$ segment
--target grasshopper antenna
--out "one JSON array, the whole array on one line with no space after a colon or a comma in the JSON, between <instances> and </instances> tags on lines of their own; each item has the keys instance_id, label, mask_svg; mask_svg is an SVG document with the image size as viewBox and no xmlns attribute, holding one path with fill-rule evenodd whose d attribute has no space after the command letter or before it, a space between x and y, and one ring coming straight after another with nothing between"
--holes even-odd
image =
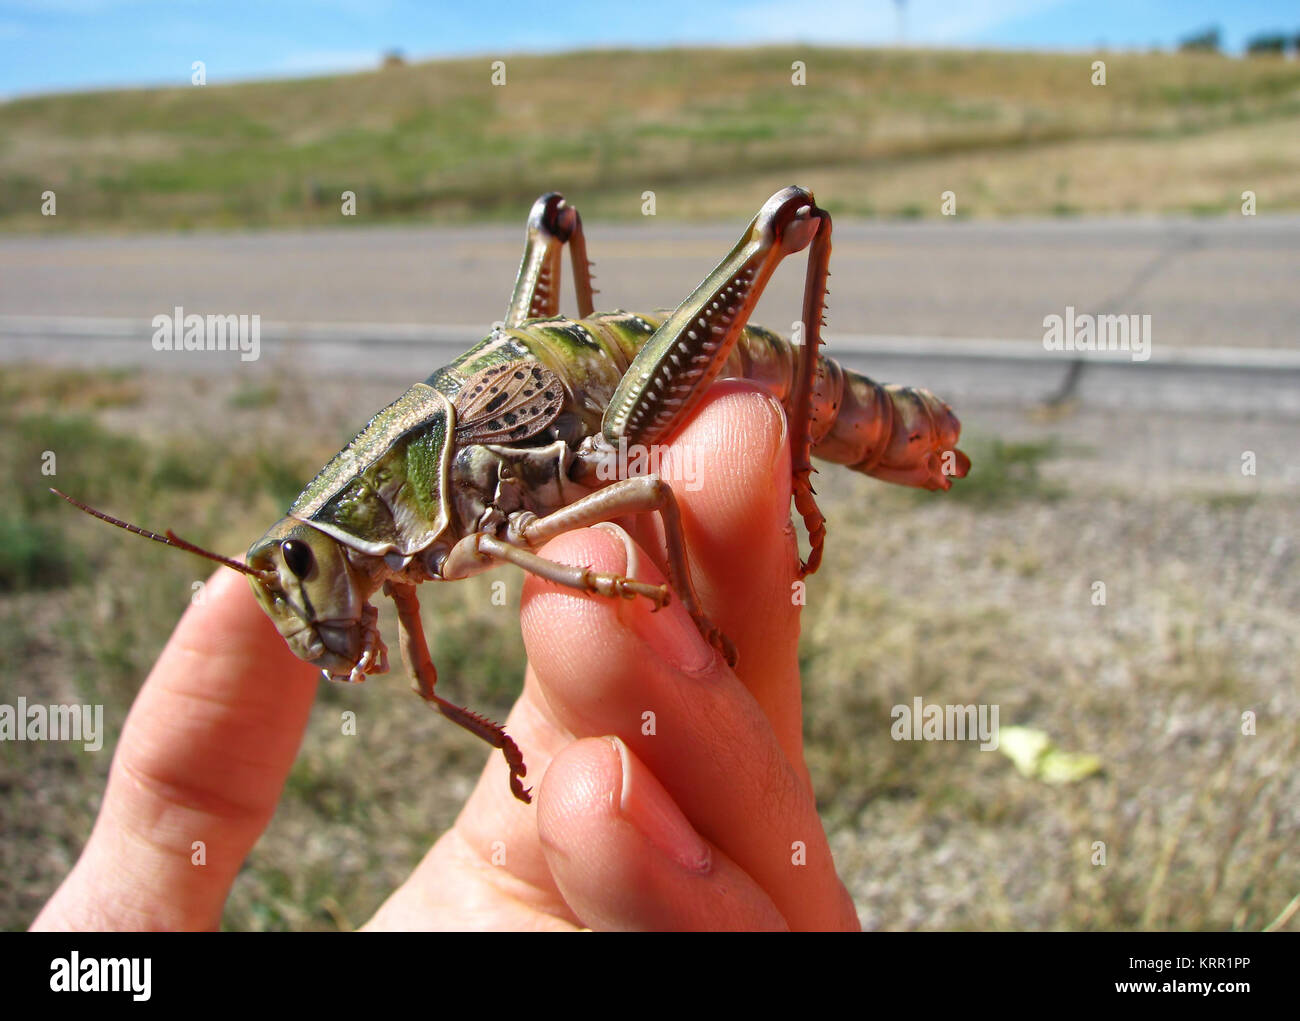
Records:
<instances>
[{"instance_id":1,"label":"grasshopper antenna","mask_svg":"<svg viewBox=\"0 0 1300 1021\"><path fill-rule=\"evenodd\" d=\"M86 504L50 486L51 492L89 515L133 533L151 540L196 554L253 577L262 577L264 572L260 572L240 562L206 550L179 537L169 529L164 536L113 517Z\"/></svg>"}]
</instances>

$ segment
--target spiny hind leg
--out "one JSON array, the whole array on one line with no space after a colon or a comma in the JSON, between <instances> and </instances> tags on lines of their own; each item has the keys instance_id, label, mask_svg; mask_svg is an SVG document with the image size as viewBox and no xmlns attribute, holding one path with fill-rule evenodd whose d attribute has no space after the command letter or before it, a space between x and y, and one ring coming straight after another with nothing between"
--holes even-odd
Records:
<instances>
[{"instance_id":1,"label":"spiny hind leg","mask_svg":"<svg viewBox=\"0 0 1300 1021\"><path fill-rule=\"evenodd\" d=\"M799 564L801 575L817 569L826 531L811 488L811 396L815 383L830 250L830 216L816 205L811 191L791 186L770 197L731 252L644 344L622 379L605 412L601 430L607 444L617 447L621 441L647 448L670 437L682 425L721 370L777 265L783 258L812 245L805 288L804 317L807 336L797 365L791 420L795 501L810 535L811 551L808 562Z\"/></svg>"},{"instance_id":2,"label":"spiny hind leg","mask_svg":"<svg viewBox=\"0 0 1300 1021\"><path fill-rule=\"evenodd\" d=\"M523 803L531 802L530 791L522 786L522 777L526 775L527 769L517 745L500 726L466 708L457 706L435 694L437 674L429 653L419 612L419 605L414 585L389 581L385 582L384 592L393 599L398 614L399 642L403 659L412 678L414 690L433 708L452 721L502 752L510 771L509 783L512 794Z\"/></svg>"},{"instance_id":3,"label":"spiny hind leg","mask_svg":"<svg viewBox=\"0 0 1300 1021\"><path fill-rule=\"evenodd\" d=\"M592 285L591 264L588 260L581 220L576 208L568 204L559 192L543 194L535 201L527 221L525 248L514 290L504 322L507 328L516 327L528 319L553 317L559 314L561 255L565 243L569 245L580 317L585 318L594 313L594 291Z\"/></svg>"},{"instance_id":4,"label":"spiny hind leg","mask_svg":"<svg viewBox=\"0 0 1300 1021\"><path fill-rule=\"evenodd\" d=\"M703 637L720 653L729 665L736 666L737 654L734 644L704 613L692 581L679 508L671 486L655 474L617 481L549 515L538 517L526 513L516 516L511 525L511 538L535 548L560 534L630 514L658 512L664 524L669 581ZM491 540L508 550L494 554L558 582L577 588L628 598L638 594L654 598L649 590L663 590L665 586L652 586L634 579L609 576L615 580L603 584L611 591L602 591L587 576L603 577L584 569L561 565L498 540ZM540 561L538 571L528 565L533 561ZM667 594L664 590L661 606L667 603ZM488 552L480 541L479 549Z\"/></svg>"},{"instance_id":5,"label":"spiny hind leg","mask_svg":"<svg viewBox=\"0 0 1300 1021\"><path fill-rule=\"evenodd\" d=\"M602 420L602 435L615 448L623 438L629 445L647 446L663 441L685 422L697 403L721 371L774 270L784 257L804 249L816 235L822 214L808 190L790 186L772 196L759 211L733 249L640 348L611 399Z\"/></svg>"},{"instance_id":6,"label":"spiny hind leg","mask_svg":"<svg viewBox=\"0 0 1300 1021\"><path fill-rule=\"evenodd\" d=\"M810 549L808 559L799 564L800 577L816 572L821 562L826 533L825 520L815 500L815 491L811 483L812 465L812 400L817 381L821 328L825 325L824 318L831 247L831 218L823 211L819 211L821 222L811 248L806 272L802 317L804 336L795 374L791 412L789 418L792 458L792 486L795 505L802 517L809 536Z\"/></svg>"}]
</instances>

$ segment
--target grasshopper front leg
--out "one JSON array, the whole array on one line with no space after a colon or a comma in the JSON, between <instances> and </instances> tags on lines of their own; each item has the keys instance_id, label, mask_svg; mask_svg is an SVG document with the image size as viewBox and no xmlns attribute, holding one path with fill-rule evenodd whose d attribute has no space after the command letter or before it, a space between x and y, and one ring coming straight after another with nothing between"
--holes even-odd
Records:
<instances>
[{"instance_id":1,"label":"grasshopper front leg","mask_svg":"<svg viewBox=\"0 0 1300 1021\"><path fill-rule=\"evenodd\" d=\"M430 707L502 752L510 771L510 788L517 800L531 803L530 789L523 788L521 780L527 769L517 745L501 726L464 707L459 707L436 694L437 673L428 650L414 584L390 580L384 583L384 593L392 598L398 615L399 643L403 661L413 681L413 689ZM630 578L556 563L502 541L487 533L476 533L462 542L444 564L444 580L456 580L476 572L488 559L508 562L555 582L602 595L629 598L640 596L651 599L657 608L667 604L669 596L666 586L653 585Z\"/></svg>"},{"instance_id":2,"label":"grasshopper front leg","mask_svg":"<svg viewBox=\"0 0 1300 1021\"><path fill-rule=\"evenodd\" d=\"M819 566L825 535L824 520L817 506L811 484L811 407L828 275L831 223L829 214L817 207L810 191L791 186L773 195L763 206L733 250L644 344L621 381L602 419L603 440L616 449L621 441L646 447L665 440L683 424L708 387L717 377L780 260L812 244L805 289L803 312L806 335L795 381L794 403L790 417L794 498L810 536L809 561L800 564L801 575L813 572Z\"/></svg>"},{"instance_id":3,"label":"grasshopper front leg","mask_svg":"<svg viewBox=\"0 0 1300 1021\"><path fill-rule=\"evenodd\" d=\"M385 582L384 592L393 599L398 614L399 628L399 642L403 660L412 678L414 690L433 708L452 721L503 752L510 771L510 789L516 798L525 803L531 803L530 789L523 788L521 779L528 772L518 747L499 725L467 709L449 702L435 693L437 674L429 653L420 617L418 600L414 585L390 581Z\"/></svg>"}]
</instances>

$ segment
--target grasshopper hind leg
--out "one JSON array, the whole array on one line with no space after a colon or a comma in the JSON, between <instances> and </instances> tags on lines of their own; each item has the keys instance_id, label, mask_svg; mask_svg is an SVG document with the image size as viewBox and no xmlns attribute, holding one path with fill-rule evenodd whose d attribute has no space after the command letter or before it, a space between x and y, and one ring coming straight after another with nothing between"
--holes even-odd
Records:
<instances>
[{"instance_id":1,"label":"grasshopper hind leg","mask_svg":"<svg viewBox=\"0 0 1300 1021\"><path fill-rule=\"evenodd\" d=\"M622 442L648 448L668 440L681 427L709 386L718 377L777 265L785 258L810 246L803 309L805 335L802 352L796 363L790 422L794 500L810 536L809 560L798 565L801 576L816 570L821 558L826 529L811 486L812 396L815 386L830 253L831 219L806 189L791 186L773 195L762 207L733 249L642 346L611 398L601 424L605 442L615 448Z\"/></svg>"},{"instance_id":2,"label":"grasshopper hind leg","mask_svg":"<svg viewBox=\"0 0 1300 1021\"><path fill-rule=\"evenodd\" d=\"M829 215L819 210L820 225L812 243L806 274L802 321L806 332L796 366L793 390L793 403L789 419L792 455L792 487L795 506L800 513L809 536L809 558L798 565L801 576L814 573L820 565L826 535L825 520L817 504L812 483L812 401L817 379L819 356L829 273L831 222Z\"/></svg>"},{"instance_id":3,"label":"grasshopper hind leg","mask_svg":"<svg viewBox=\"0 0 1300 1021\"><path fill-rule=\"evenodd\" d=\"M565 244L569 246L580 318L586 318L594 313L594 290L581 219L576 207L569 205L559 192L543 194L535 201L527 221L525 247L513 293L504 322L506 328L513 328L530 319L556 317L559 313L561 255Z\"/></svg>"}]
</instances>

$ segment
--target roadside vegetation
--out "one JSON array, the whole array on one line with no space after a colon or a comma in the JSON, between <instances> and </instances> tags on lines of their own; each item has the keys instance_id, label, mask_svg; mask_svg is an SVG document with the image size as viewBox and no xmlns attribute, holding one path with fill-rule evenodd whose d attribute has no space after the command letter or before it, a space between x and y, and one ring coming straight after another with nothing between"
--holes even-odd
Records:
<instances>
[{"instance_id":1,"label":"roadside vegetation","mask_svg":"<svg viewBox=\"0 0 1300 1021\"><path fill-rule=\"evenodd\" d=\"M1300 661L1300 577L1287 567L1300 543L1291 488L1242 492L1240 475L1198 481L1195 493L1117 470L1129 439L1110 444L1098 422L1018 423L963 408L975 468L962 494L916 494L827 467L817 479L830 530L827 564L809 583L802 642L808 760L838 863L868 927L937 929L1248 929L1300 926L1285 910L1300 888L1295 662ZM113 513L235 555L277 517L302 484L392 392L378 383L283 376L273 396L223 379L11 367L0 378L0 476L9 499L0 523L0 657L9 672L5 690L39 702L104 703L105 748L95 755L61 742L0 742L0 929L24 928L76 859L98 807L113 747L131 700L208 565L89 520L46 492L53 483ZM239 878L224 918L230 929L343 929L363 923L452 820L488 755L482 744L423 709L398 672L358 686L324 684L277 816ZM516 613L520 577L501 571L454 585L428 586L420 594L445 696L500 718L519 691L525 659ZM998 704L1002 724L1035 727L1067 752L1099 756L1102 771L1059 787L1020 774L1007 757L966 742L891 741L891 708L921 695L928 704ZM356 736L341 732L342 711L356 712ZM508 584L507 606L490 598L495 579ZM1257 734L1242 735L1242 712L1257 714ZM40 472L46 450L57 454L55 476ZM1093 601L1095 578L1107 581L1106 605Z\"/></svg>"},{"instance_id":2,"label":"roadside vegetation","mask_svg":"<svg viewBox=\"0 0 1300 1021\"><path fill-rule=\"evenodd\" d=\"M938 217L943 191L954 192L957 215L976 217L1240 211L1242 188L1255 190L1260 211L1300 208L1300 64L1293 60L1237 59L1199 52L1042 54L1015 52L868 50L783 46L745 50L596 51L546 56L506 56L505 84L494 86L487 58L391 66L375 72L299 80L128 90L22 98L0 105L0 229L15 231L138 231L509 219L545 190L581 194L587 217L633 219L643 216L644 192L655 192L655 215L673 219L744 219L775 189L794 180L812 182L835 214L875 217ZM45 191L56 193L57 216L40 215ZM356 216L342 216L343 192L354 193ZM1093 60L1105 62L1105 85L1094 85ZM794 62L803 62L806 85L792 84Z\"/></svg>"}]
</instances>

